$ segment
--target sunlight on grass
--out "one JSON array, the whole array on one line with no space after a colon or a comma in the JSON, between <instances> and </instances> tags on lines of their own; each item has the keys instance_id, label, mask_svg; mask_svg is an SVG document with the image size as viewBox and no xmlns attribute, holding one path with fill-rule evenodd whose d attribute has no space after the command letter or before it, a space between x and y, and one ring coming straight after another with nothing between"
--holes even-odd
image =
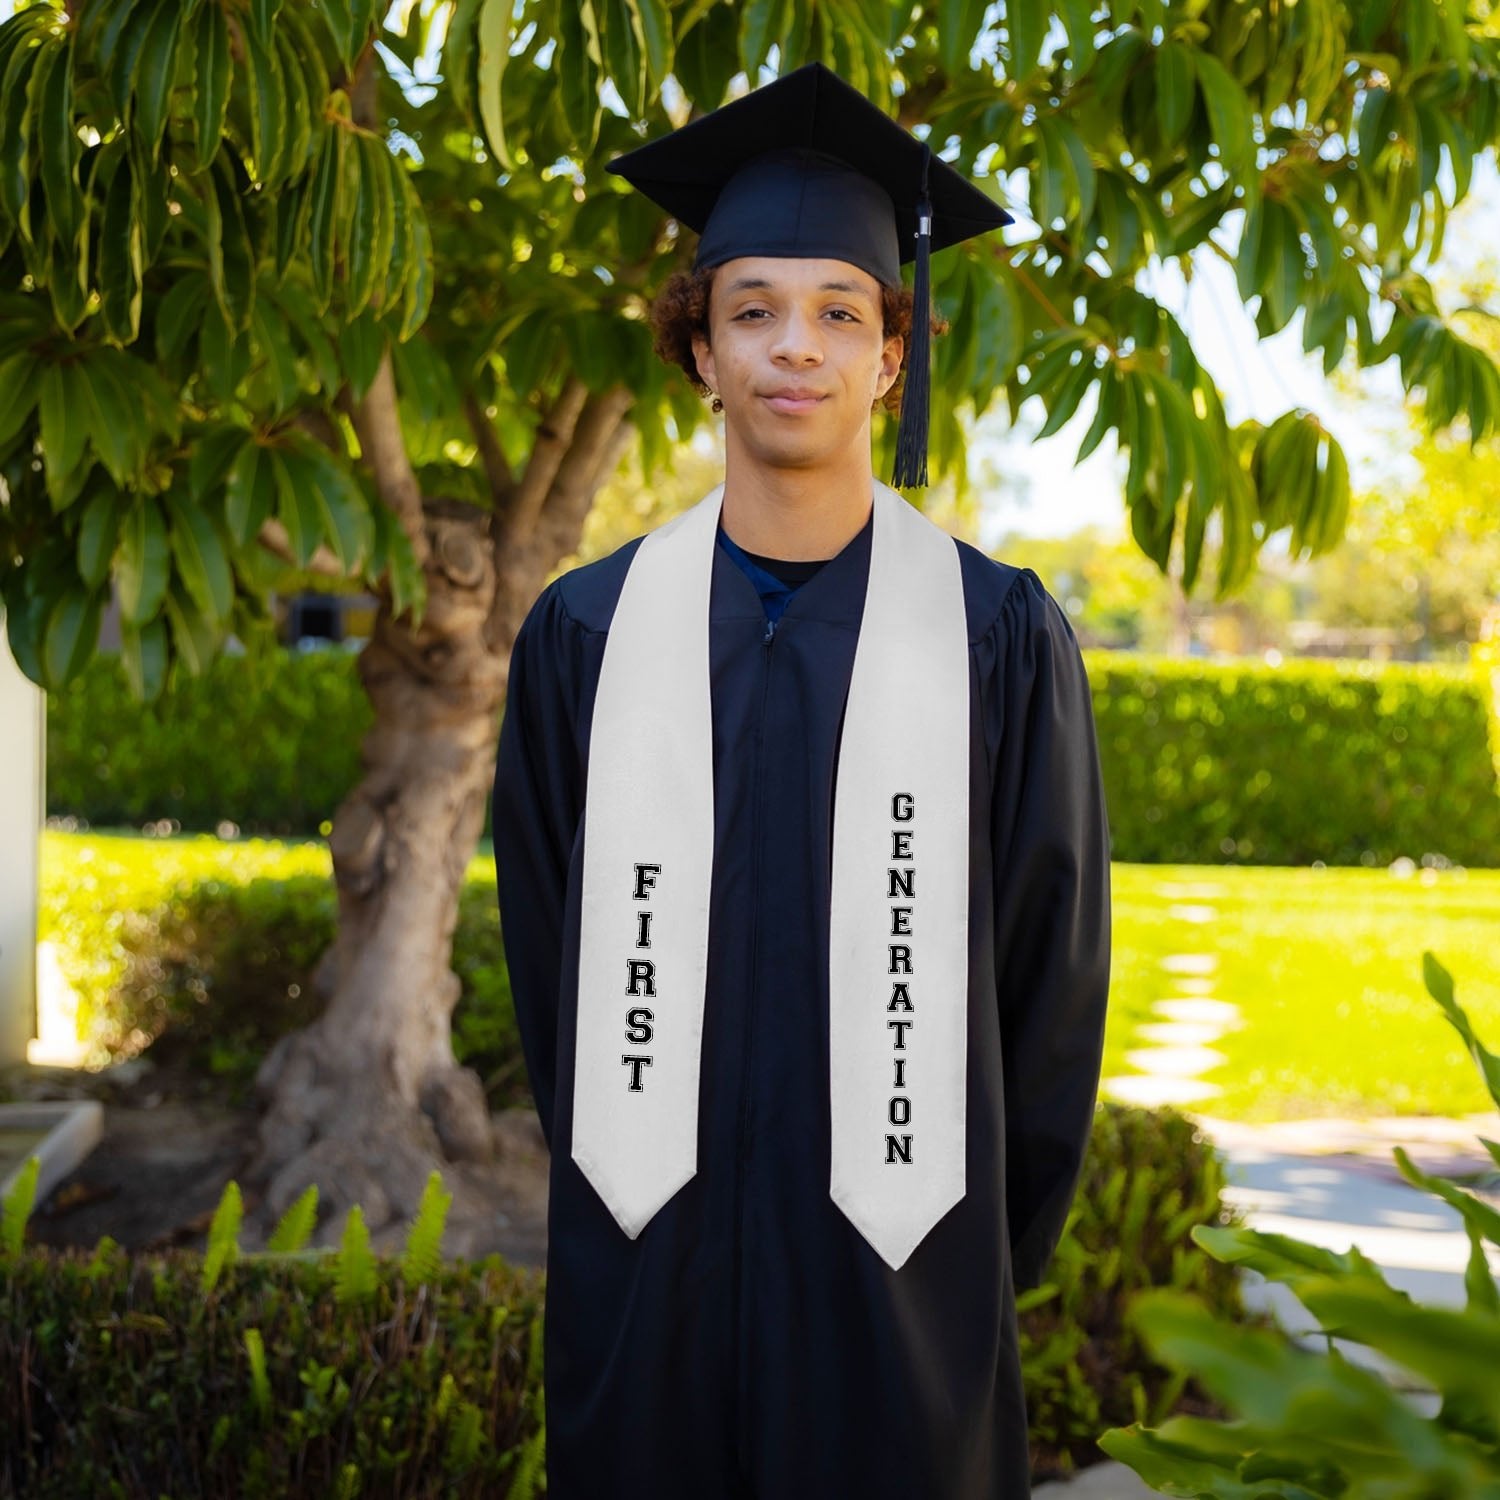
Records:
<instances>
[{"instance_id":1,"label":"sunlight on grass","mask_svg":"<svg viewBox=\"0 0 1500 1500\"><path fill-rule=\"evenodd\" d=\"M1105 1075L1132 1071L1122 1057L1157 1000L1179 991L1160 961L1172 954L1211 953L1218 958L1211 994L1240 1008L1246 1024L1211 1043L1228 1061L1201 1076L1224 1091L1196 1107L1217 1117L1260 1121L1332 1114L1466 1114L1491 1107L1471 1060L1421 983L1421 952L1430 948L1454 975L1458 995L1482 1035L1500 1042L1500 871L1416 871L1403 878L1385 870L1114 866L1115 951ZM1215 920L1195 923L1170 912L1181 905L1213 907ZM1219 887L1221 896L1180 897L1173 887Z\"/></svg>"},{"instance_id":2,"label":"sunlight on grass","mask_svg":"<svg viewBox=\"0 0 1500 1500\"><path fill-rule=\"evenodd\" d=\"M1456 1036L1422 987L1420 955L1429 947L1454 974L1460 999L1492 1046L1500 1045L1500 871L1416 871L1403 878L1385 870L1116 865L1113 870L1114 952L1104 1075L1133 1072L1125 1059L1156 1001L1183 992L1161 962L1171 955L1212 954L1218 962L1211 984L1197 987L1239 1007L1246 1024L1211 1043L1228 1060L1202 1076L1224 1090L1200 1106L1207 1113L1230 1119L1267 1120L1326 1114L1463 1114L1484 1110L1489 1103ZM52 941L61 971L85 998L109 989L124 968L117 934L125 912L153 906L177 886L208 879L235 881L330 873L330 855L323 841L224 840L208 835L161 838L48 830L43 836L41 939ZM484 846L469 865L468 880L494 886L492 855ZM1212 921L1189 921L1186 909L1210 908Z\"/></svg>"}]
</instances>

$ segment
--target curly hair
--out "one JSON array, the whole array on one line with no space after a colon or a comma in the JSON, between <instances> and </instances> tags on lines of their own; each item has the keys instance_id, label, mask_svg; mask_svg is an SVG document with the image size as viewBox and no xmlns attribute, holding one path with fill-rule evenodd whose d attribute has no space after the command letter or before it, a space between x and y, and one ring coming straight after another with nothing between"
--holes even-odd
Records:
<instances>
[{"instance_id":1,"label":"curly hair","mask_svg":"<svg viewBox=\"0 0 1500 1500\"><path fill-rule=\"evenodd\" d=\"M671 274L651 304L650 315L655 351L664 361L680 366L694 388L704 395L711 394L697 367L691 339L696 332L709 340L708 307L716 267L704 270L680 270ZM895 381L880 401L884 408L899 413L906 374L905 350L909 350L916 301L912 288L880 284L885 339L899 335L903 340L903 360ZM935 308L929 305L929 327L934 337L947 331L949 324ZM714 395L713 411L722 411L722 402Z\"/></svg>"}]
</instances>

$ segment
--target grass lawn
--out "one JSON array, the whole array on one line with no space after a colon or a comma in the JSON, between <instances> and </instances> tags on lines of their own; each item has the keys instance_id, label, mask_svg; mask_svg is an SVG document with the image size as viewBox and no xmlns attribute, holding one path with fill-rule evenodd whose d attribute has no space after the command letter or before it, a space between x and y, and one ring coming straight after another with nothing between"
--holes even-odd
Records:
<instances>
[{"instance_id":1,"label":"grass lawn","mask_svg":"<svg viewBox=\"0 0 1500 1500\"><path fill-rule=\"evenodd\" d=\"M1225 1063L1199 1076L1224 1090L1200 1106L1219 1118L1264 1121L1330 1114L1464 1114L1493 1108L1462 1042L1422 984L1421 953L1429 948L1454 977L1456 996L1490 1050L1500 1051L1500 871L1415 871L1404 878L1385 870L1116 865L1113 871L1115 957L1104 1074L1134 1071L1123 1060L1137 1026L1149 1019L1152 1003L1180 990L1160 961L1169 955L1213 954L1218 966L1204 992L1238 1006L1246 1024L1210 1045L1227 1056ZM1170 910L1212 907L1214 919L1197 922Z\"/></svg>"},{"instance_id":2,"label":"grass lawn","mask_svg":"<svg viewBox=\"0 0 1500 1500\"><path fill-rule=\"evenodd\" d=\"M1227 1062L1201 1076L1224 1090L1201 1107L1218 1117L1268 1121L1322 1114L1466 1114L1491 1107L1471 1060L1421 981L1421 952L1429 947L1454 975L1458 999L1491 1049L1500 1051L1500 871L1416 871L1404 878L1384 870L1115 865L1114 870L1114 963L1104 1074L1129 1073L1124 1052L1143 1043L1135 1028L1153 1019L1152 1003L1182 991L1161 961L1174 955L1205 954L1217 958L1210 994L1239 1007L1245 1023L1212 1044ZM160 838L48 831L43 836L41 938L54 942L61 971L84 994L112 984L122 965L113 936L123 910L156 902L177 881L267 878L330 871L323 842L223 841L211 836ZM469 879L493 886L493 858L486 843L470 866Z\"/></svg>"}]
</instances>

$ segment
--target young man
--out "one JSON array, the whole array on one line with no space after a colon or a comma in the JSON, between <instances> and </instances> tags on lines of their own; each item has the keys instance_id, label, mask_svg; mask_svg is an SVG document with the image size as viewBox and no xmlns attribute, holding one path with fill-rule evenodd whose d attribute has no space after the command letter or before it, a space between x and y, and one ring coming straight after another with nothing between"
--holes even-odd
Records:
<instances>
[{"instance_id":1,"label":"young man","mask_svg":"<svg viewBox=\"0 0 1500 1500\"><path fill-rule=\"evenodd\" d=\"M1096 1098L1109 968L1109 842L1086 676L1068 621L1034 575L991 560L933 525L871 473L870 412L900 378L908 318L915 338L897 459L901 482L925 482L927 253L1009 218L860 95L815 63L617 160L613 168L701 235L694 272L673 282L655 308L660 347L723 404L725 483L673 521L548 585L515 642L493 802L498 895L521 1038L551 1161L545 1366L549 1493L556 1500L1012 1500L1028 1493L1028 1443L1013 1297L1041 1280L1076 1189ZM898 268L916 254L915 309Z\"/></svg>"}]
</instances>

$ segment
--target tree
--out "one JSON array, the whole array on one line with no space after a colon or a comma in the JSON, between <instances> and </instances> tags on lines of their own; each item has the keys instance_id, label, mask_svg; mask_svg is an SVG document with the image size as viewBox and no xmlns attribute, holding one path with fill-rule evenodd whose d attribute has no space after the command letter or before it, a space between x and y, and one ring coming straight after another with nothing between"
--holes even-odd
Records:
<instances>
[{"instance_id":1,"label":"tree","mask_svg":"<svg viewBox=\"0 0 1500 1500\"><path fill-rule=\"evenodd\" d=\"M651 476L708 415L684 379L653 358L645 303L687 251L670 221L602 169L613 154L719 103L739 79L821 58L1001 196L1022 172L1032 221L1011 244L994 234L934 259L934 291L954 329L936 348L935 465L962 482L964 418L1038 397L1054 432L1092 392L1099 405L1083 453L1114 429L1131 456L1124 498L1141 549L1193 585L1213 520L1222 592L1248 577L1259 545L1285 531L1295 551L1325 551L1341 534L1349 487L1343 454L1307 412L1234 428L1176 320L1133 285L1149 257L1226 256L1266 335L1300 314L1327 367L1397 358L1436 428L1464 418L1477 444L1500 413L1496 366L1447 321L1413 259L1441 246L1444 167L1459 198L1496 133L1496 39L1487 8L1471 21L1459 0L1112 5L836 0L407 0L392 7L369 0L45 0L0 27L0 552L9 641L22 670L49 689L68 681L93 652L102 602L119 585L125 665L137 693L154 697L236 636L265 639L265 594L288 564L363 575L382 603L359 669L375 708L362 781L337 812L330 841L340 901L340 934L316 974L327 1013L266 1058L253 1226L316 1180L333 1212L318 1233L331 1241L353 1200L398 1236L436 1158L449 1162L456 1219L483 1212L491 1136L480 1083L452 1059L450 942L459 882L482 825L510 645L540 581L577 545L594 495L632 445ZM420 60L441 37L441 83L423 85Z\"/></svg>"}]
</instances>

